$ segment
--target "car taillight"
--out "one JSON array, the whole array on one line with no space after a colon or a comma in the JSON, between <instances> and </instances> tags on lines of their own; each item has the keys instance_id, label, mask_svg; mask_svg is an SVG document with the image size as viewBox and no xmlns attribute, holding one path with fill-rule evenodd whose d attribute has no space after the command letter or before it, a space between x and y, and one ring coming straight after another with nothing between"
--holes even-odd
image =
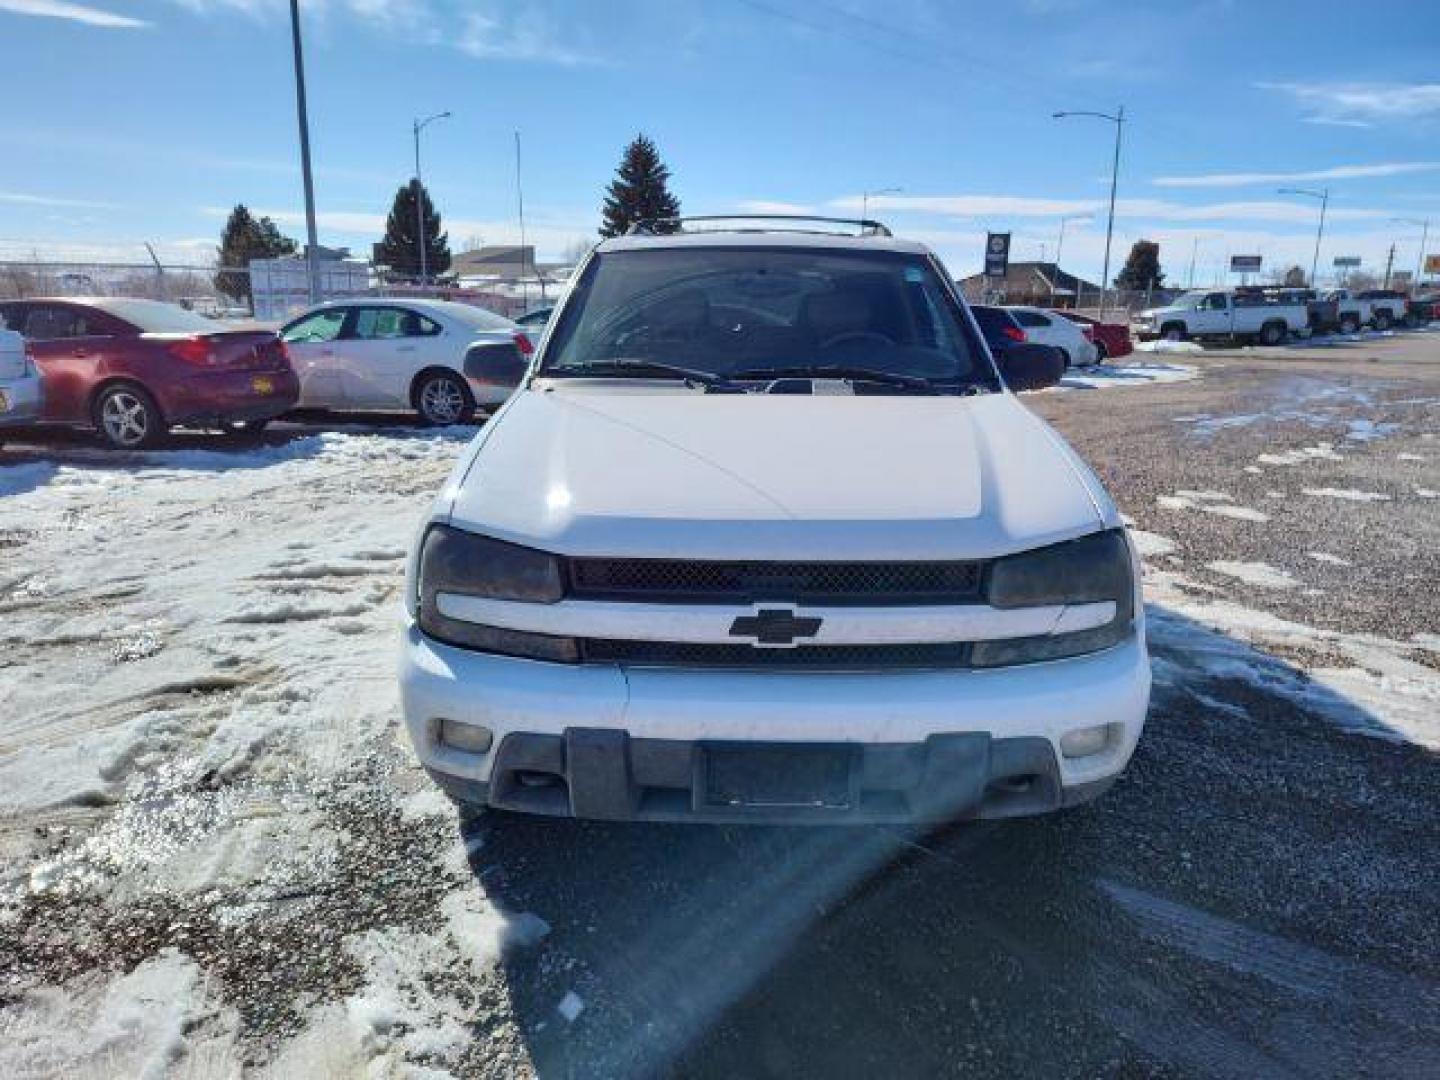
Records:
<instances>
[{"instance_id":1,"label":"car taillight","mask_svg":"<svg viewBox=\"0 0 1440 1080\"><path fill-rule=\"evenodd\" d=\"M1002 333L1008 338L1019 343L1023 343L1027 341L1027 336L1024 330L1014 326L1002 327Z\"/></svg>"},{"instance_id":2,"label":"car taillight","mask_svg":"<svg viewBox=\"0 0 1440 1080\"><path fill-rule=\"evenodd\" d=\"M1082 325L1082 332L1087 342L1093 343L1095 339L1094 327L1087 325Z\"/></svg>"},{"instance_id":3,"label":"car taillight","mask_svg":"<svg viewBox=\"0 0 1440 1080\"><path fill-rule=\"evenodd\" d=\"M169 353L181 360L191 364L202 365L210 363L212 359L211 343L204 337L193 337L174 342L169 347Z\"/></svg>"},{"instance_id":4,"label":"car taillight","mask_svg":"<svg viewBox=\"0 0 1440 1080\"><path fill-rule=\"evenodd\" d=\"M533 355L534 351L534 347L527 335L517 331L514 335L515 345L522 356L529 357Z\"/></svg>"}]
</instances>

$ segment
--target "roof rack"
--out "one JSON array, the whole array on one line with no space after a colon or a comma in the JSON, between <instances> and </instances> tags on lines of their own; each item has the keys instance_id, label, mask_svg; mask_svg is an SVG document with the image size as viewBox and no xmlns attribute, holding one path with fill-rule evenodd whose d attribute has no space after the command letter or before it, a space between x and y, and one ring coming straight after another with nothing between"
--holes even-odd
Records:
<instances>
[{"instance_id":1,"label":"roof rack","mask_svg":"<svg viewBox=\"0 0 1440 1080\"><path fill-rule=\"evenodd\" d=\"M836 229L801 228L797 223L810 223L858 227L858 236L893 237L891 230L881 222L870 219L855 219L802 215L764 214L729 214L647 219L636 222L629 227L625 235L663 235L676 232L733 232L756 233L781 232L815 235L837 235ZM754 222L777 223L754 227L738 227L724 228L714 224L723 222ZM701 228L690 228L694 223L701 223Z\"/></svg>"}]
</instances>

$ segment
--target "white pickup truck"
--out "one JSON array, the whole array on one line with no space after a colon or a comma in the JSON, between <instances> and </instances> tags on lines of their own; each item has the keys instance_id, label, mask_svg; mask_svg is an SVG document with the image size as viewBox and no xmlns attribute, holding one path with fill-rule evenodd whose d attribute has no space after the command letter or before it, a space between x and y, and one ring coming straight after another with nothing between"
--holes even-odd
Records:
<instances>
[{"instance_id":1,"label":"white pickup truck","mask_svg":"<svg viewBox=\"0 0 1440 1080\"><path fill-rule=\"evenodd\" d=\"M1140 312L1132 321L1132 334L1143 340L1162 338L1169 340L1253 340L1266 345L1279 345L1292 333L1305 333L1309 324L1309 313L1305 303L1274 301L1263 297L1220 291L1193 291L1183 294L1169 305Z\"/></svg>"},{"instance_id":2,"label":"white pickup truck","mask_svg":"<svg viewBox=\"0 0 1440 1080\"><path fill-rule=\"evenodd\" d=\"M1369 325L1378 330L1385 330L1405 321L1407 310L1406 302L1402 296L1377 290L1358 293L1348 289L1336 289L1325 294L1324 299L1335 305L1335 327L1346 333L1353 333L1362 326Z\"/></svg>"}]
</instances>

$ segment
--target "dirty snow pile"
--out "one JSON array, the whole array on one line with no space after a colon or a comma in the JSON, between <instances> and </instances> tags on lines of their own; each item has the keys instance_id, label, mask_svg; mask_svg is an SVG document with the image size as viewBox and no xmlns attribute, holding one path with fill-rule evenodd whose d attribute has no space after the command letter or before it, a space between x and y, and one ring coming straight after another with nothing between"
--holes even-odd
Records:
<instances>
[{"instance_id":1,"label":"dirty snow pile","mask_svg":"<svg viewBox=\"0 0 1440 1080\"><path fill-rule=\"evenodd\" d=\"M1147 362L1134 363L1111 363L1072 368L1066 372L1059 385L1063 389L1110 389L1189 381L1198 377L1198 369L1190 365Z\"/></svg>"},{"instance_id":2,"label":"dirty snow pile","mask_svg":"<svg viewBox=\"0 0 1440 1080\"><path fill-rule=\"evenodd\" d=\"M240 452L180 450L117 458L74 449L50 464L7 455L0 467L0 930L0 1077L87 1076L232 1075L242 1066L288 1075L385 1075L409 1060L445 1068L469 1043L470 990L504 948L538 940L547 930L537 919L496 911L471 873L453 810L417 770L400 734L394 666L404 556L426 508L464 445L464 436L401 429L380 434L328 433Z\"/></svg>"}]
</instances>

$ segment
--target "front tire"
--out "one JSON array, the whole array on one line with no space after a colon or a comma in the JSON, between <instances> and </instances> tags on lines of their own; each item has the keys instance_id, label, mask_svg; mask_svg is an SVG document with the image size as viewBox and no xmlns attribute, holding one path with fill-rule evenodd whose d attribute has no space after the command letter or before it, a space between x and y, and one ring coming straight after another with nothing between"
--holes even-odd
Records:
<instances>
[{"instance_id":1,"label":"front tire","mask_svg":"<svg viewBox=\"0 0 1440 1080\"><path fill-rule=\"evenodd\" d=\"M1359 328L1359 323L1358 318L1354 315L1345 315L1340 318L1339 323L1339 329L1342 334L1354 334L1358 332Z\"/></svg>"},{"instance_id":2,"label":"front tire","mask_svg":"<svg viewBox=\"0 0 1440 1080\"><path fill-rule=\"evenodd\" d=\"M119 450L137 450L151 448L162 442L168 430L159 406L150 393L138 385L125 383L106 387L95 400L93 411L93 421L102 438L111 448Z\"/></svg>"},{"instance_id":3,"label":"front tire","mask_svg":"<svg viewBox=\"0 0 1440 1080\"><path fill-rule=\"evenodd\" d=\"M1259 336L1260 344L1268 346L1277 346L1284 341L1287 331L1283 325L1276 323L1266 323L1262 328Z\"/></svg>"},{"instance_id":4,"label":"front tire","mask_svg":"<svg viewBox=\"0 0 1440 1080\"><path fill-rule=\"evenodd\" d=\"M1185 326L1183 324L1173 323L1165 325L1161 330L1161 339L1170 342L1180 342L1186 340L1187 335Z\"/></svg>"},{"instance_id":5,"label":"front tire","mask_svg":"<svg viewBox=\"0 0 1440 1080\"><path fill-rule=\"evenodd\" d=\"M1381 310L1376 312L1373 318L1374 328L1378 331L1385 331L1390 329L1393 321L1389 310Z\"/></svg>"},{"instance_id":6,"label":"front tire","mask_svg":"<svg viewBox=\"0 0 1440 1080\"><path fill-rule=\"evenodd\" d=\"M444 426L470 422L474 416L475 404L468 387L459 376L447 372L432 372L424 375L417 381L414 392L414 403L421 422L430 426Z\"/></svg>"}]
</instances>

